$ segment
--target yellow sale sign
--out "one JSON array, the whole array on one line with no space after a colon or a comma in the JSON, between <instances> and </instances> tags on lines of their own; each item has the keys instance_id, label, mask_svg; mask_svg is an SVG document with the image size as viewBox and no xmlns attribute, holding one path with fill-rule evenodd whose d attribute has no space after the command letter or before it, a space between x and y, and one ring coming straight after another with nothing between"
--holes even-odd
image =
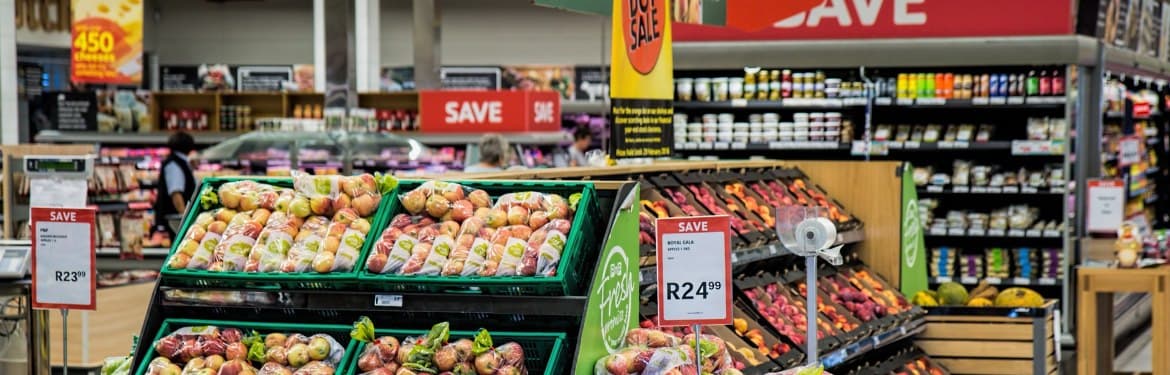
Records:
<instances>
[{"instance_id":1,"label":"yellow sale sign","mask_svg":"<svg viewBox=\"0 0 1170 375\"><path fill-rule=\"evenodd\" d=\"M72 16L71 81L77 83L97 83L127 85L135 85L141 82L143 69L143 44L142 40L143 0L71 0Z\"/></svg>"}]
</instances>

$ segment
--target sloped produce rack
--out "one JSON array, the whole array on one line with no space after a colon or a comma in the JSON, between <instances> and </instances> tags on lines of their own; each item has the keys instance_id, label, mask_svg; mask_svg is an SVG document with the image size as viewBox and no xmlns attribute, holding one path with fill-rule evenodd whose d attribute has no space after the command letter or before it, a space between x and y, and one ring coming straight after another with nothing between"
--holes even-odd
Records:
<instances>
[{"instance_id":1,"label":"sloped produce rack","mask_svg":"<svg viewBox=\"0 0 1170 375\"><path fill-rule=\"evenodd\" d=\"M861 225L873 212L897 213L901 197L890 197L878 205L871 196L855 197L847 193L817 201L812 195L834 191L832 186L823 187L811 182L838 179L832 168L863 168L858 166L807 163L799 166L770 161L726 163L670 163L638 167L574 168L491 174L446 175L435 178L489 191L492 196L518 191L583 192L569 245L576 248L574 260L567 252L562 265L572 267L578 274L557 272L564 277L478 283L473 277L460 284L436 278L416 278L368 274L359 262L353 271L313 281L312 274L294 276L239 275L223 279L215 272L192 277L175 277L175 272L164 272L155 290L139 338L156 338L167 319L222 320L284 324L325 324L346 325L368 315L381 330L422 331L439 321L449 321L453 331L504 330L520 338L529 335L563 337L538 355L560 374L590 371L596 360L609 353L606 345L621 346L625 332L650 315L639 312L653 296L654 290L638 280L654 268L650 263L639 269L639 256L653 258L653 247L638 246L638 220L645 201L669 200L659 188L661 183L690 181L698 192L715 198L724 211L746 222L763 221L761 207L767 199L761 192L736 190L736 183L804 180L805 204L828 204L851 209L841 220L839 242L846 243L852 266L882 257L870 254L877 248L899 249L896 237L862 241L867 231L892 230L881 226L901 220L879 220L875 226ZM830 368L867 359L877 349L903 343L919 330L921 316L915 313L877 319L837 339L825 355ZM759 335L768 346L788 345L783 355L761 356L744 373L760 374L790 367L803 359L803 349L775 331L751 304L743 303L736 316L756 331L750 334L733 325L707 327L737 349L759 350L751 339ZM734 253L735 268L742 279L766 270L791 280L788 270L797 258L779 245L772 229L761 223L750 240L739 241ZM422 180L401 180L398 189L384 197L362 252L362 260L388 220L399 211L397 195L421 184ZM871 163L863 167L881 172L842 174L869 179L879 174L896 183L898 163ZM144 343L135 349L136 366L149 359L150 343ZM896 264L874 264L878 274L897 273ZM678 215L687 214L673 203L667 209ZM849 271L844 268L824 271L823 276ZM743 353L737 352L732 358L743 362ZM785 282L795 295L797 285ZM704 205L700 214L712 214ZM834 181L837 187L850 182ZM739 291L736 299L746 301Z\"/></svg>"}]
</instances>

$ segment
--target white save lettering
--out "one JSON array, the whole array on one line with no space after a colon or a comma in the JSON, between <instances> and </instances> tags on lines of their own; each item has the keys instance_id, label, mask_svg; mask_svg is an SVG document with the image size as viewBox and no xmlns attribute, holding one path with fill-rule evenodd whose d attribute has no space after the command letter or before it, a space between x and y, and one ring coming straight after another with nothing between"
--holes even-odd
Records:
<instances>
[{"instance_id":1,"label":"white save lettering","mask_svg":"<svg viewBox=\"0 0 1170 375\"><path fill-rule=\"evenodd\" d=\"M554 122L553 110L554 106L552 102L548 101L534 101L534 122L539 123L549 123Z\"/></svg>"},{"instance_id":2,"label":"white save lettering","mask_svg":"<svg viewBox=\"0 0 1170 375\"><path fill-rule=\"evenodd\" d=\"M704 232L708 231L708 224L705 220L700 222L680 222L678 226L678 231L682 233L693 232Z\"/></svg>"},{"instance_id":3,"label":"white save lettering","mask_svg":"<svg viewBox=\"0 0 1170 375\"><path fill-rule=\"evenodd\" d=\"M464 123L469 124L492 123L502 123L502 103L499 101L488 101L484 102L468 101L461 102L453 101L445 103L445 111L446 113L445 122L455 124Z\"/></svg>"},{"instance_id":4,"label":"white save lettering","mask_svg":"<svg viewBox=\"0 0 1170 375\"><path fill-rule=\"evenodd\" d=\"M777 28L816 27L821 24L822 19L834 19L839 26L846 27L853 25L853 17L849 10L851 4L862 27L875 25L884 3L892 2L892 19L894 25L901 26L924 25L927 21L927 15L923 12L912 12L909 6L925 4L926 0L829 0L807 12L802 12L773 24Z\"/></svg>"},{"instance_id":5,"label":"white save lettering","mask_svg":"<svg viewBox=\"0 0 1170 375\"><path fill-rule=\"evenodd\" d=\"M50 221L66 221L70 222L77 221L76 212L64 212L50 211Z\"/></svg>"}]
</instances>

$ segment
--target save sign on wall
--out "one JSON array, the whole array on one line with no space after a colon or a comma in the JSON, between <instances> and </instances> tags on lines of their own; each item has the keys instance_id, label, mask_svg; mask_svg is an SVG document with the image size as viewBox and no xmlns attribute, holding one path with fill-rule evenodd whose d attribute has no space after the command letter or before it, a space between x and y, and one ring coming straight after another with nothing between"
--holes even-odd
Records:
<instances>
[{"instance_id":1,"label":"save sign on wall","mask_svg":"<svg viewBox=\"0 0 1170 375\"><path fill-rule=\"evenodd\" d=\"M610 89L612 125L611 150L613 158L669 157L673 151L673 71L670 9L667 0L614 0L613 11Z\"/></svg>"},{"instance_id":2,"label":"save sign on wall","mask_svg":"<svg viewBox=\"0 0 1170 375\"><path fill-rule=\"evenodd\" d=\"M143 69L143 1L109 0L71 0L72 14L71 81L75 83L99 83L125 85L133 85L141 82Z\"/></svg>"}]
</instances>

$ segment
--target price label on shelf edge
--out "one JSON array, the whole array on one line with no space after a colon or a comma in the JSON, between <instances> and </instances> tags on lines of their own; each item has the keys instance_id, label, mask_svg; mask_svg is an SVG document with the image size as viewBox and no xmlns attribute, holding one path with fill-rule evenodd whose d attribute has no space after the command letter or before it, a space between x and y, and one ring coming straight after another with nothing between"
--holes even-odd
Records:
<instances>
[{"instance_id":1,"label":"price label on shelf edge","mask_svg":"<svg viewBox=\"0 0 1170 375\"><path fill-rule=\"evenodd\" d=\"M31 306L37 309L59 309L96 310L96 251L94 242L95 226L95 210L86 208L55 208L33 207L30 211L31 224L32 262Z\"/></svg>"},{"instance_id":2,"label":"price label on shelf edge","mask_svg":"<svg viewBox=\"0 0 1170 375\"><path fill-rule=\"evenodd\" d=\"M729 216L701 216L695 217L662 218L656 222L657 246L658 323L662 326L685 326L694 324L711 325L727 325L732 323L732 316L730 222Z\"/></svg>"}]
</instances>

